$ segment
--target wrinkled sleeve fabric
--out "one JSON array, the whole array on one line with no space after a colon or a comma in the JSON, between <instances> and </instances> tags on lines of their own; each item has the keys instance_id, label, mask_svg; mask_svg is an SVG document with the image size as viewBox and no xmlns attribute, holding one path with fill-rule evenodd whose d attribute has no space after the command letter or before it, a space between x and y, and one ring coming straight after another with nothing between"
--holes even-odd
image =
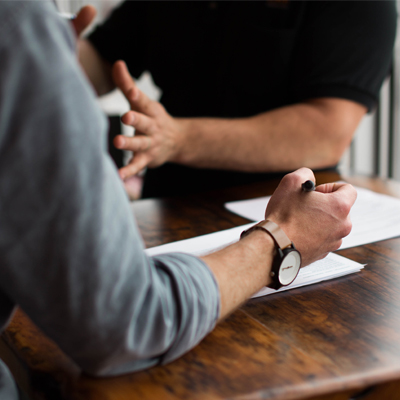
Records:
<instances>
[{"instance_id":1,"label":"wrinkled sleeve fabric","mask_svg":"<svg viewBox=\"0 0 400 400\"><path fill-rule=\"evenodd\" d=\"M377 104L380 88L384 79L388 76L391 66L392 54L396 32L397 11L395 1L315 1L306 3L304 22L297 36L293 56L292 69L290 75L293 97L296 102L311 98L322 97L337 97L355 101L365 105L370 112Z\"/></svg>"},{"instance_id":2,"label":"wrinkled sleeve fabric","mask_svg":"<svg viewBox=\"0 0 400 400\"><path fill-rule=\"evenodd\" d=\"M146 368L175 359L196 345L214 327L219 314L219 291L214 277L207 265L194 256L176 253L151 258L147 256L116 169L107 153L105 137L106 127L105 117L97 106L95 95L87 83L76 60L73 36L69 24L58 16L50 2L0 2L0 88L0 292L12 302L19 305L42 330L88 373L99 375L117 374Z\"/></svg>"}]
</instances>

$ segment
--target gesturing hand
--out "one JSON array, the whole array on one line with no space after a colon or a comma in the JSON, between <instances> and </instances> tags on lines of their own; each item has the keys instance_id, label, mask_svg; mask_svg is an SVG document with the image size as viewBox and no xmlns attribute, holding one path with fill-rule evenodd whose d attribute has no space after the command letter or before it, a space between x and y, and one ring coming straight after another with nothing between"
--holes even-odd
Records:
<instances>
[{"instance_id":1,"label":"gesturing hand","mask_svg":"<svg viewBox=\"0 0 400 400\"><path fill-rule=\"evenodd\" d=\"M300 185L307 180L315 180L313 173L307 168L302 168L285 176L271 198L266 210L265 216L279 225L293 242L302 255L302 265L304 266L324 257L330 252L338 249L342 242L342 238L349 234L352 226L349 216L350 210L356 199L356 191L350 184L342 183L334 183L319 185L314 192L303 192Z\"/></svg>"},{"instance_id":2,"label":"gesturing hand","mask_svg":"<svg viewBox=\"0 0 400 400\"><path fill-rule=\"evenodd\" d=\"M137 88L124 62L118 60L114 65L112 71L114 82L128 100L131 110L122 116L122 122L135 128L135 137L127 137L120 135L116 136L114 140L115 147L119 149L129 150L134 152L134 156L128 165L120 169L119 173L122 179L125 179L136 174L146 167L157 167L168 161L172 161L178 152L180 141L183 135L179 121L170 116L159 102L151 100Z\"/></svg>"}]
</instances>

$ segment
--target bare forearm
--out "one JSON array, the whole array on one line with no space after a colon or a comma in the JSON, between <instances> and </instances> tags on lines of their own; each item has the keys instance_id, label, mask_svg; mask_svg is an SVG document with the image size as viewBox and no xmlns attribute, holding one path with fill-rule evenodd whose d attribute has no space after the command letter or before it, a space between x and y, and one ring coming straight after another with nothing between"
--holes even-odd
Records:
<instances>
[{"instance_id":1,"label":"bare forearm","mask_svg":"<svg viewBox=\"0 0 400 400\"><path fill-rule=\"evenodd\" d=\"M303 166L314 168L321 168L333 165L338 162L344 151L351 142L352 135L366 110L363 106L349 101L337 99L331 99L327 102L323 99L292 105L264 113L253 117L240 119L219 119L203 118L183 119L179 120L184 132L182 138L180 149L173 161L187 165L205 168L217 168L253 172L264 172L290 170Z\"/></svg>"},{"instance_id":2,"label":"bare forearm","mask_svg":"<svg viewBox=\"0 0 400 400\"><path fill-rule=\"evenodd\" d=\"M345 149L349 146L354 132L362 117L367 112L366 107L354 102L337 98L319 98L269 111L252 117L232 119L204 118L175 118L159 103L151 100L137 88L124 62L117 62L113 67L114 80L130 103L132 109L122 117L123 123L134 127L138 134L131 138L117 136L114 142L116 148L133 151L135 155L130 163L119 171L123 179L136 174L145 167L154 168L168 162L172 162L198 168L210 168L252 172L269 172L293 170L305 166L315 169L331 166L338 163Z\"/></svg>"},{"instance_id":3,"label":"bare forearm","mask_svg":"<svg viewBox=\"0 0 400 400\"><path fill-rule=\"evenodd\" d=\"M116 88L111 76L111 66L105 61L101 57L97 51L88 40L80 39L78 42L78 47L79 61L92 85L99 96L106 94Z\"/></svg>"},{"instance_id":4,"label":"bare forearm","mask_svg":"<svg viewBox=\"0 0 400 400\"><path fill-rule=\"evenodd\" d=\"M203 258L213 272L219 285L221 300L220 319L224 318L241 304L264 286L270 283L270 279L269 275L271 270L273 249L274 247L272 239L265 233L260 231L254 233L234 244L220 251L204 257Z\"/></svg>"}]
</instances>

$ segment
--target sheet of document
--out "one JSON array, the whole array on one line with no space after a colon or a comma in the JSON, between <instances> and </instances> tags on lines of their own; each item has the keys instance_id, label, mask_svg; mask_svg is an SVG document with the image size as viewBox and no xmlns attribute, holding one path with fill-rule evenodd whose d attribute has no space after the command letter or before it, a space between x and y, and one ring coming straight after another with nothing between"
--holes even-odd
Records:
<instances>
[{"instance_id":1,"label":"sheet of document","mask_svg":"<svg viewBox=\"0 0 400 400\"><path fill-rule=\"evenodd\" d=\"M400 199L385 195L376 193L363 188L356 187L358 195L355 203L350 213L353 226L350 236L344 237L341 249L348 248L400 236ZM271 196L226 203L225 205L228 210L254 221L259 221L263 219L266 206Z\"/></svg>"},{"instance_id":2,"label":"sheet of document","mask_svg":"<svg viewBox=\"0 0 400 400\"><path fill-rule=\"evenodd\" d=\"M326 258L301 269L297 278L291 285L282 288L277 291L269 288L264 288L252 297L257 297L275 293L286 290L319 282L335 278L359 271L364 267L363 265L336 254L331 253ZM146 253L151 256L169 252L182 252L192 254L198 256L204 255L222 248L239 240L240 235L242 231L253 225L253 223L214 233L184 240L146 249Z\"/></svg>"}]
</instances>

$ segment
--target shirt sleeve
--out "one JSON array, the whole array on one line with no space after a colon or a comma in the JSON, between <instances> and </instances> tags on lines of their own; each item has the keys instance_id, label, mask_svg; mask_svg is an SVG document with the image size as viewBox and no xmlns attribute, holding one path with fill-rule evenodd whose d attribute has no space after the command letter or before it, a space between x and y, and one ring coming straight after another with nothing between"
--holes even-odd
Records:
<instances>
[{"instance_id":1,"label":"shirt sleeve","mask_svg":"<svg viewBox=\"0 0 400 400\"><path fill-rule=\"evenodd\" d=\"M107 153L105 137L106 127L105 117L97 105L95 96L82 73L74 53L74 38L68 23L57 16L50 2L0 2L0 55L0 171L0 292L23 309L37 325L88 373L99 375L117 374L141 369L173 360L195 346L214 327L219 314L219 291L214 277L206 264L194 256L179 253L148 257L115 167Z\"/></svg>"},{"instance_id":2,"label":"shirt sleeve","mask_svg":"<svg viewBox=\"0 0 400 400\"><path fill-rule=\"evenodd\" d=\"M352 100L363 104L370 110L374 108L378 100L380 88L384 79L389 75L391 64L393 47L396 33L396 25L397 17L395 1L333 1L323 2L315 1L306 3L305 21L297 36L294 52L291 75L294 101L301 101L308 98L323 97L337 97Z\"/></svg>"}]
</instances>

